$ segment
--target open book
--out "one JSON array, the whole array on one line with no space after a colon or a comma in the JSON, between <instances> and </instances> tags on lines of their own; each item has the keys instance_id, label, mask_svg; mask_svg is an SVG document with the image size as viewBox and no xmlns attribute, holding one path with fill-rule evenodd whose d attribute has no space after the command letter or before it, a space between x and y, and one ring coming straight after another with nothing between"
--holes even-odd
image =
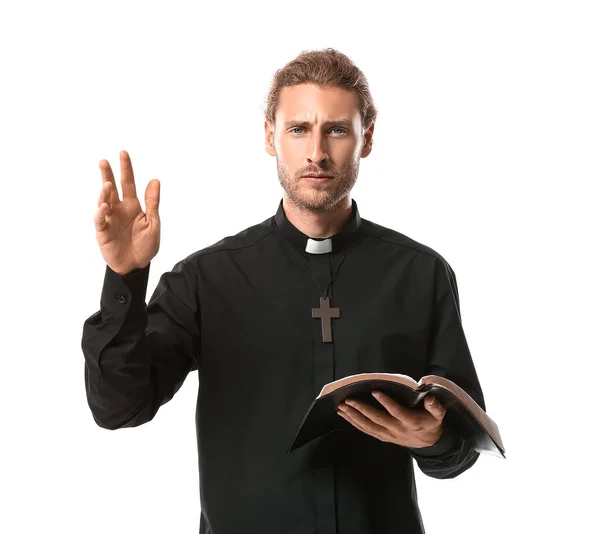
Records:
<instances>
[{"instance_id":1,"label":"open book","mask_svg":"<svg viewBox=\"0 0 600 534\"><path fill-rule=\"evenodd\" d=\"M372 395L372 391L377 390L384 392L400 404L407 407L424 409L423 400L428 394L432 394L443 403L446 409L444 423L449 425L468 442L474 450L505 458L505 452L497 426L482 408L461 388L449 379L434 375L423 376L418 382L411 377L403 374L381 373L363 373L339 379L325 385L307 412L288 451L288 453L320 436L335 431L354 427L337 414L337 406L349 398L364 401L379 409L386 410Z\"/></svg>"}]
</instances>

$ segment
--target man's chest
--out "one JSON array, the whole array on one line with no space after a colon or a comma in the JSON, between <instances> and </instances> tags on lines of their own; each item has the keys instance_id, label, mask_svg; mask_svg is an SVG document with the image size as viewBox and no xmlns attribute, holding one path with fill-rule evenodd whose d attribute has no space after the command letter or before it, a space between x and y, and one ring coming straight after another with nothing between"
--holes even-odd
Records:
<instances>
[{"instance_id":1,"label":"man's chest","mask_svg":"<svg viewBox=\"0 0 600 534\"><path fill-rule=\"evenodd\" d=\"M203 365L231 368L242 363L240 372L250 373L268 371L273 374L282 368L295 373L316 373L322 360L330 360L332 379L355 373L377 371L405 373L419 379L425 368L431 323L433 286L431 279L414 265L363 257L346 263L336 272L335 263L315 262L308 270L275 262L262 269L248 269L234 262L222 266L219 273L206 283L199 294L200 308L201 353ZM324 339L324 332L331 333L331 343ZM324 306L322 299L326 294L329 298Z\"/></svg>"}]
</instances>

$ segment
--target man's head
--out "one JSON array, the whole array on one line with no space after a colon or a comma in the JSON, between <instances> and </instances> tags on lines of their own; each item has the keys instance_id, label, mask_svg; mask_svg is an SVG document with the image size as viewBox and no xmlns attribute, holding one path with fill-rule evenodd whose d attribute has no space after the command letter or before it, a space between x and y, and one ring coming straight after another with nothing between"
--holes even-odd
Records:
<instances>
[{"instance_id":1,"label":"man's head","mask_svg":"<svg viewBox=\"0 0 600 534\"><path fill-rule=\"evenodd\" d=\"M333 49L304 52L275 74L267 100L265 115L266 151L276 157L278 176L286 197L299 209L317 212L332 211L343 201L348 201L358 175L360 157L368 156L372 147L372 138L377 111L373 103L366 78L347 56ZM333 177L323 182L316 182L303 177L309 174L327 175Z\"/></svg>"}]
</instances>

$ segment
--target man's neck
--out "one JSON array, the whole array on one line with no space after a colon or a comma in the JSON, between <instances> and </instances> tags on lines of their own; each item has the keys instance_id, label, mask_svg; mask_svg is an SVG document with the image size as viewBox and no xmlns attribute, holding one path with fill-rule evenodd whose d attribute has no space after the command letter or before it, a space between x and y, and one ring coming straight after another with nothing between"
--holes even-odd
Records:
<instances>
[{"instance_id":1,"label":"man's neck","mask_svg":"<svg viewBox=\"0 0 600 534\"><path fill-rule=\"evenodd\" d=\"M330 237L338 233L350 218L352 214L352 203L351 198L349 195L337 205L334 211L315 212L308 210L304 210L295 205L285 196L283 202L284 211L287 218L296 228L309 237L315 239L321 239Z\"/></svg>"}]
</instances>

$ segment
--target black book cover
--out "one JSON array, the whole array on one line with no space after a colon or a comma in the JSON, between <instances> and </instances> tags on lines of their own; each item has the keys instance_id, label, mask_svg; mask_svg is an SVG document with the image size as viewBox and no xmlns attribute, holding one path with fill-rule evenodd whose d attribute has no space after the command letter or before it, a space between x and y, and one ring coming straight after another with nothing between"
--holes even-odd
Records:
<instances>
[{"instance_id":1,"label":"black book cover","mask_svg":"<svg viewBox=\"0 0 600 534\"><path fill-rule=\"evenodd\" d=\"M411 408L424 408L423 399L430 393L440 400L446 408L444 424L449 426L471 444L475 450L505 458L505 452L498 435L495 440L486 430L476 415L447 388L431 384L421 385L416 391L410 387L394 381L377 379L369 379L350 383L314 400L307 412L289 448L288 453L319 437L332 432L344 429L358 430L337 414L337 406L350 397L367 403L381 410L386 410L372 395L373 390L379 390L388 395L401 405Z\"/></svg>"}]
</instances>

